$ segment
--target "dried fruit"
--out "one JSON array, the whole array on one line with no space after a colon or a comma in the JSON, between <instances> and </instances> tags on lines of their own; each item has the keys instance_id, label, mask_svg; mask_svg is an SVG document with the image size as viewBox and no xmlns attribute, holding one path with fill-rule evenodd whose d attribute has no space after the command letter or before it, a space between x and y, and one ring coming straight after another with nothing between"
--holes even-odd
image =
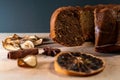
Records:
<instances>
[{"instance_id":1,"label":"dried fruit","mask_svg":"<svg viewBox=\"0 0 120 80\"><path fill-rule=\"evenodd\" d=\"M41 44L42 44L43 40L44 39L39 39L33 42L35 46L37 46Z\"/></svg>"},{"instance_id":2,"label":"dried fruit","mask_svg":"<svg viewBox=\"0 0 120 80\"><path fill-rule=\"evenodd\" d=\"M34 45L32 41L28 40L23 43L21 44L20 45L22 49L27 49L34 48Z\"/></svg>"},{"instance_id":3,"label":"dried fruit","mask_svg":"<svg viewBox=\"0 0 120 80\"><path fill-rule=\"evenodd\" d=\"M98 73L104 69L105 65L104 61L101 59L92 55L88 54L83 54L79 52L61 52L61 53L57 55L55 60L54 63L54 67L56 72L63 74L78 76L87 76L92 75Z\"/></svg>"},{"instance_id":4,"label":"dried fruit","mask_svg":"<svg viewBox=\"0 0 120 80\"><path fill-rule=\"evenodd\" d=\"M61 50L56 48L47 47L43 48L44 52L41 54L54 57L55 56L60 52L61 52Z\"/></svg>"},{"instance_id":5,"label":"dried fruit","mask_svg":"<svg viewBox=\"0 0 120 80\"><path fill-rule=\"evenodd\" d=\"M23 58L19 58L18 61L18 66L22 67L26 67L33 68L37 66L37 60L36 56L30 55L27 56Z\"/></svg>"},{"instance_id":6,"label":"dried fruit","mask_svg":"<svg viewBox=\"0 0 120 80\"><path fill-rule=\"evenodd\" d=\"M31 36L26 35L22 37L21 37L16 34L12 35L14 36L9 36L3 41L2 42L4 48L10 51L13 51L21 49L28 49L33 48L42 44L43 43L43 39L45 38L41 38L35 35Z\"/></svg>"},{"instance_id":7,"label":"dried fruit","mask_svg":"<svg viewBox=\"0 0 120 80\"><path fill-rule=\"evenodd\" d=\"M19 45L15 44L11 44L13 43L9 44L5 43L6 42L2 42L3 46L6 50L12 51L19 50L20 49Z\"/></svg>"}]
</instances>

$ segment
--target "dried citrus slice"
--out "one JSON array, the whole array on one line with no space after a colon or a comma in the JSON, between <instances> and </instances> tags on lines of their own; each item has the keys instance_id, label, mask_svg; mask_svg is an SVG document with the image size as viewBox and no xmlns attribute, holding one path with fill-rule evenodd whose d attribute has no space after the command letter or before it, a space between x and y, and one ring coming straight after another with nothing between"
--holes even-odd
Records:
<instances>
[{"instance_id":1,"label":"dried citrus slice","mask_svg":"<svg viewBox=\"0 0 120 80\"><path fill-rule=\"evenodd\" d=\"M27 67L32 68L36 67L37 63L37 59L36 56L32 55L29 55L23 58L19 58L18 61L18 66L23 67Z\"/></svg>"},{"instance_id":2,"label":"dried citrus slice","mask_svg":"<svg viewBox=\"0 0 120 80\"><path fill-rule=\"evenodd\" d=\"M97 57L89 54L83 54L79 52L62 52L60 53L55 57L54 66L56 72L63 74L78 76L87 76L95 74L100 72L104 69L105 65L105 61L104 63L103 59Z\"/></svg>"}]
</instances>

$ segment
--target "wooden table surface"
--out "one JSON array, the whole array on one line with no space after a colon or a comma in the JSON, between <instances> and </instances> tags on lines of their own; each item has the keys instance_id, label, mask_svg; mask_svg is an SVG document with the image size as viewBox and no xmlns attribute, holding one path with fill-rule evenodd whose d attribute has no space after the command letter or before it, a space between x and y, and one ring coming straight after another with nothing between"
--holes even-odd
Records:
<instances>
[{"instance_id":1,"label":"wooden table surface","mask_svg":"<svg viewBox=\"0 0 120 80\"><path fill-rule=\"evenodd\" d=\"M83 46L72 47L68 47L62 46L53 42L54 41L50 41L45 45L41 45L40 51L43 48L41 47L48 46L60 48L63 51L79 51L83 53L89 53L100 57L104 59L106 63L106 66L104 70L98 74L92 76L86 77L79 77L69 76L57 74L54 70L53 64L54 58L55 57L49 57L38 55L37 54L38 64L36 68L22 68L17 66L17 60L13 60L7 59L7 53L9 52L2 47L2 42L6 37L15 34L13 33L0 33L0 80L120 80L120 53L114 54L116 53L111 54L107 53L98 53L94 51L94 46L92 45L84 44ZM17 33L17 34L22 36L27 35L37 35L43 37L48 37L49 35L49 33Z\"/></svg>"}]
</instances>

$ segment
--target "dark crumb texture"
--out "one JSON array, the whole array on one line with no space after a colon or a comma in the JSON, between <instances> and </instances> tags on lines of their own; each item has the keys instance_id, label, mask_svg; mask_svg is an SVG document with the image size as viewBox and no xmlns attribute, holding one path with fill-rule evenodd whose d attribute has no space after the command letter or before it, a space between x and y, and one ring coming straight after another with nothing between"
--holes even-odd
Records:
<instances>
[{"instance_id":1,"label":"dark crumb texture","mask_svg":"<svg viewBox=\"0 0 120 80\"><path fill-rule=\"evenodd\" d=\"M94 38L94 19L93 8L89 7L90 8L85 8L80 11L80 22L82 30L83 36L85 41L90 41L94 42L95 38L94 40L95 36Z\"/></svg>"},{"instance_id":2,"label":"dark crumb texture","mask_svg":"<svg viewBox=\"0 0 120 80\"><path fill-rule=\"evenodd\" d=\"M55 26L55 33L56 35L55 40L60 43L63 42L64 42L64 45L69 46L74 46L81 45L83 42L83 34L81 33L80 18L78 9L74 8L70 8L66 9L60 12L57 17L56 19Z\"/></svg>"}]
</instances>

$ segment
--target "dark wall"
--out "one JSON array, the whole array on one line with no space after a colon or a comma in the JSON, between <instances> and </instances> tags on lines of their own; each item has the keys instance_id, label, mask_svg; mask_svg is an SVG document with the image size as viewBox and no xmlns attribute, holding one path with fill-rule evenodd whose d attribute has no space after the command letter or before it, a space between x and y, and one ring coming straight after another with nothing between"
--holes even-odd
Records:
<instances>
[{"instance_id":1,"label":"dark wall","mask_svg":"<svg viewBox=\"0 0 120 80\"><path fill-rule=\"evenodd\" d=\"M87 4L93 5L98 4L102 4L115 3L119 4L120 2L119 0L0 0L0 32L49 32L49 25L50 17L53 11L57 8L61 6L69 6L67 5L76 6L83 6Z\"/></svg>"}]
</instances>

